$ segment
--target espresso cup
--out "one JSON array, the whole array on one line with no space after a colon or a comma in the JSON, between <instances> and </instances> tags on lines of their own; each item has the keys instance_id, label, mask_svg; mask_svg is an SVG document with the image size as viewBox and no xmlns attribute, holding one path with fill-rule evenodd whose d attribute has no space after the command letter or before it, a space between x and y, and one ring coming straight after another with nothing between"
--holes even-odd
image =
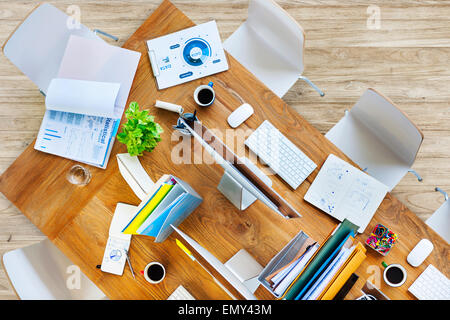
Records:
<instances>
[{"instance_id":1,"label":"espresso cup","mask_svg":"<svg viewBox=\"0 0 450 320\"><path fill-rule=\"evenodd\" d=\"M382 264L385 268L383 275L383 276L385 283L392 287L398 287L404 284L406 280L407 276L407 273L405 268L399 264L393 264L387 265L387 264L383 262Z\"/></svg>"},{"instance_id":2,"label":"espresso cup","mask_svg":"<svg viewBox=\"0 0 450 320\"><path fill-rule=\"evenodd\" d=\"M148 264L147 265L144 270L144 277L149 283L153 284L157 284L161 282L165 277L165 269L163 265L161 263L157 262L152 262Z\"/></svg>"},{"instance_id":3,"label":"espresso cup","mask_svg":"<svg viewBox=\"0 0 450 320\"><path fill-rule=\"evenodd\" d=\"M211 82L207 85L202 85L196 88L194 92L194 99L197 104L202 107L206 107L212 105L215 99L215 92L213 88L213 82Z\"/></svg>"}]
</instances>

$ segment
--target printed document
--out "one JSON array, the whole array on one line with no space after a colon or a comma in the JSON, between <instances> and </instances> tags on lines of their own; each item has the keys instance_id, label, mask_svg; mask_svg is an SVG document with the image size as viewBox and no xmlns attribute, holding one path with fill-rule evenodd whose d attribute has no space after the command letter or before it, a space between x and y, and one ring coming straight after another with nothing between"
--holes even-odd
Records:
<instances>
[{"instance_id":1,"label":"printed document","mask_svg":"<svg viewBox=\"0 0 450 320\"><path fill-rule=\"evenodd\" d=\"M44 116L34 149L103 168L106 168L108 160L139 62L141 53L109 45L96 39L89 39L72 35L69 39L59 70L58 77L52 80L47 92L46 103L47 110Z\"/></svg>"}]
</instances>

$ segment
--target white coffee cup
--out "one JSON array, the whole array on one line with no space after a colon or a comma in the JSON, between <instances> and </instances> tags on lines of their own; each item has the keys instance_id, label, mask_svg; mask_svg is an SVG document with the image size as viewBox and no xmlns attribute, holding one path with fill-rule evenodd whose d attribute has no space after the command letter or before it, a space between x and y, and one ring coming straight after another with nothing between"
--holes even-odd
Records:
<instances>
[{"instance_id":1,"label":"white coffee cup","mask_svg":"<svg viewBox=\"0 0 450 320\"><path fill-rule=\"evenodd\" d=\"M384 273L383 271L383 276L385 283L392 287L399 287L404 284L407 278L407 272L405 268L399 264L394 264L386 265L384 262L383 265L385 268ZM392 272L393 267L394 268L398 268L402 273L402 278L399 282L395 283L391 282L388 278L389 278L387 274L390 270Z\"/></svg>"},{"instance_id":2,"label":"white coffee cup","mask_svg":"<svg viewBox=\"0 0 450 320\"><path fill-rule=\"evenodd\" d=\"M147 265L144 270L144 277L149 283L153 284L157 284L164 280L166 274L164 266L161 263L157 262L152 262L148 264ZM150 276L148 275L149 269L153 266L162 268L157 270L162 270L162 275L159 275L159 273L157 278L151 275ZM155 272L159 272L161 271L157 271Z\"/></svg>"},{"instance_id":3,"label":"white coffee cup","mask_svg":"<svg viewBox=\"0 0 450 320\"><path fill-rule=\"evenodd\" d=\"M202 107L206 107L212 105L215 100L215 92L213 88L213 82L209 82L208 85L201 85L195 89L194 94L194 99L197 104ZM202 98L201 93L206 93L203 91L207 91L206 92L209 96L207 101L202 101Z\"/></svg>"}]
</instances>

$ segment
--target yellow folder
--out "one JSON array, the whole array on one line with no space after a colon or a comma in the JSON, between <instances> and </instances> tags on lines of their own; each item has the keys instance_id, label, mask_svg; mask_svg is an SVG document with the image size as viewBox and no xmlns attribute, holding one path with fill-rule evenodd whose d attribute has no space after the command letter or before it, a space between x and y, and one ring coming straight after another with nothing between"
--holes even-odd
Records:
<instances>
[{"instance_id":1,"label":"yellow folder","mask_svg":"<svg viewBox=\"0 0 450 320\"><path fill-rule=\"evenodd\" d=\"M144 221L148 218L153 211L164 198L167 194L173 187L173 185L163 184L157 193L153 197L140 211L134 218L133 220L126 228L123 232L125 234L135 234Z\"/></svg>"},{"instance_id":2,"label":"yellow folder","mask_svg":"<svg viewBox=\"0 0 450 320\"><path fill-rule=\"evenodd\" d=\"M355 249L351 255L340 269L333 278L318 298L317 300L332 300L350 277L352 273L354 273L359 266L366 257L365 253L366 251L365 247L359 242L358 242Z\"/></svg>"}]
</instances>

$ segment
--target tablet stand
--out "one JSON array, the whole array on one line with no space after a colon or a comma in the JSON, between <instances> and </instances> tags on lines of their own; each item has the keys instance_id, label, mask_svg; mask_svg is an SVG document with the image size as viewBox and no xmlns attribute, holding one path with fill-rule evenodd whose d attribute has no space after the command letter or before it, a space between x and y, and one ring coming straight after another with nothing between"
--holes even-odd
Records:
<instances>
[{"instance_id":1,"label":"tablet stand","mask_svg":"<svg viewBox=\"0 0 450 320\"><path fill-rule=\"evenodd\" d=\"M225 171L219 184L217 188L234 206L240 210L244 210L248 208L251 204L257 200L257 198L232 177L227 171ZM247 158L243 157L241 159L251 170L254 173L265 183L269 186L272 186L272 181L257 167Z\"/></svg>"}]
</instances>

